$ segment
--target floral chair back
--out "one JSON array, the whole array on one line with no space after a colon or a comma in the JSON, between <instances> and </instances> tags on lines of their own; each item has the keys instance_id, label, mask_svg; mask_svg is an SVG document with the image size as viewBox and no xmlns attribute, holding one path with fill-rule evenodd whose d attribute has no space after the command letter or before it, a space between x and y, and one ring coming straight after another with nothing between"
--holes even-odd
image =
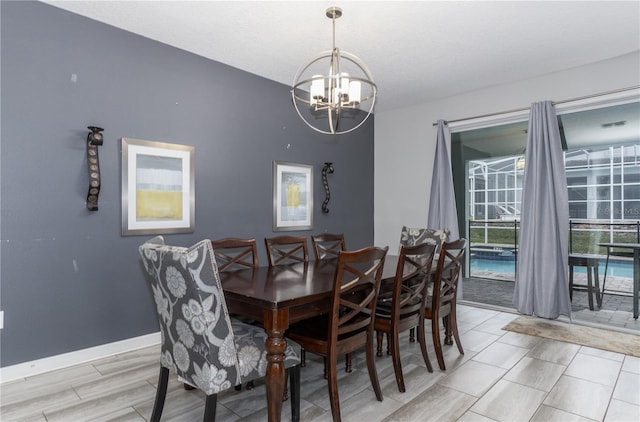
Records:
<instances>
[{"instance_id":1,"label":"floral chair back","mask_svg":"<svg viewBox=\"0 0 640 422\"><path fill-rule=\"evenodd\" d=\"M401 233L400 246L415 246L424 243L436 245L435 253L437 254L443 242L447 242L449 235L449 231L446 229L411 228L410 228L403 225Z\"/></svg>"},{"instance_id":2,"label":"floral chair back","mask_svg":"<svg viewBox=\"0 0 640 422\"><path fill-rule=\"evenodd\" d=\"M227 310L210 241L202 241L189 248L165 245L162 237L156 237L139 248L153 293L162 337L161 346L161 365L182 377L185 381L202 390L208 395L227 389L240 383L241 368L237 358L232 325Z\"/></svg>"},{"instance_id":3,"label":"floral chair back","mask_svg":"<svg viewBox=\"0 0 640 422\"><path fill-rule=\"evenodd\" d=\"M140 246L139 250L153 294L161 332L160 376L151 421L160 421L167 389L168 376L170 372L177 374L182 381L203 391L207 396L205 408L205 420L215 420L216 397L218 393L247 381L262 377L266 374L266 333L263 328L245 323L229 316L220 280L211 240L203 240L189 248L165 245L163 237L158 236ZM297 343L288 340L283 363L289 372L292 395L292 421L298 421L300 416L299 383L301 349Z\"/></svg>"}]
</instances>

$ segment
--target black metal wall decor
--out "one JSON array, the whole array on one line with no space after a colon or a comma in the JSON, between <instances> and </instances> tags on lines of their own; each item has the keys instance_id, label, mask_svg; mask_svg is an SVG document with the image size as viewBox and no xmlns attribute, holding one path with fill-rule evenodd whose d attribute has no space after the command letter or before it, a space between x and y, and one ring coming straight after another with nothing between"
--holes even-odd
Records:
<instances>
[{"instance_id":1,"label":"black metal wall decor","mask_svg":"<svg viewBox=\"0 0 640 422\"><path fill-rule=\"evenodd\" d=\"M329 185L327 179L327 173L331 174L334 173L334 169L332 163L326 161L322 170L322 179L325 191L325 199L322 204L322 213L329 213L329 210L327 206L330 199L330 190Z\"/></svg>"},{"instance_id":2,"label":"black metal wall decor","mask_svg":"<svg viewBox=\"0 0 640 422\"><path fill-rule=\"evenodd\" d=\"M91 132L87 136L87 157L89 177L90 181L87 197L87 208L91 211L98 211L98 198L100 190L100 172L98 151L97 147L103 145L103 137L101 133L104 129L90 125L88 128Z\"/></svg>"}]
</instances>

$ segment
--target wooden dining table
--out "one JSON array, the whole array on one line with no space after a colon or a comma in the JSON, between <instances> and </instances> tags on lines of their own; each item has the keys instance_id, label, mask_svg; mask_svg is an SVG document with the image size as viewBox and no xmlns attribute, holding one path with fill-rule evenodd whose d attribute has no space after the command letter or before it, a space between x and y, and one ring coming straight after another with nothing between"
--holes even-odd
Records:
<instances>
[{"instance_id":1,"label":"wooden dining table","mask_svg":"<svg viewBox=\"0 0 640 422\"><path fill-rule=\"evenodd\" d=\"M266 342L267 357L266 384L268 411L269 422L280 421L283 395L285 384L284 354L286 347L285 333L289 326L293 323L329 312L336 267L336 260L322 260L322 261L221 272L220 278L229 312L256 320L261 323L268 335ZM386 256L383 278L394 277L398 256Z\"/></svg>"}]
</instances>

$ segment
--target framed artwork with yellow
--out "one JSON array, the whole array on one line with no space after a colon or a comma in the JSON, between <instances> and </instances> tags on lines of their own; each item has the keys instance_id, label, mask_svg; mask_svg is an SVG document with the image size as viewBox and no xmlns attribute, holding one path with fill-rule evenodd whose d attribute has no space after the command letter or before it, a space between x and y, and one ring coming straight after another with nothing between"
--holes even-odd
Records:
<instances>
[{"instance_id":1,"label":"framed artwork with yellow","mask_svg":"<svg viewBox=\"0 0 640 422\"><path fill-rule=\"evenodd\" d=\"M195 225L195 192L194 147L185 145L128 138L122 138L122 235L139 235L184 233L193 232Z\"/></svg>"},{"instance_id":2,"label":"framed artwork with yellow","mask_svg":"<svg viewBox=\"0 0 640 422\"><path fill-rule=\"evenodd\" d=\"M309 230L313 229L313 166L311 165L293 163L281 161L273 161L273 231Z\"/></svg>"}]
</instances>

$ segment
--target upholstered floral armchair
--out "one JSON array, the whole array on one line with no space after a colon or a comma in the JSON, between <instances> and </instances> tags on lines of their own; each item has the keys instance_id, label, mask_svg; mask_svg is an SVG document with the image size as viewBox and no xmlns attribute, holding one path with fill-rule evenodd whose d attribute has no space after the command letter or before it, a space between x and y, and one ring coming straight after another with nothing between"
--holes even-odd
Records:
<instances>
[{"instance_id":1,"label":"upholstered floral armchair","mask_svg":"<svg viewBox=\"0 0 640 422\"><path fill-rule=\"evenodd\" d=\"M436 252L437 254L443 242L448 241L449 235L449 231L446 229L411 228L410 228L403 225L401 233L400 246L414 246L422 243L426 243L436 245Z\"/></svg>"},{"instance_id":2,"label":"upholstered floral armchair","mask_svg":"<svg viewBox=\"0 0 640 422\"><path fill-rule=\"evenodd\" d=\"M205 418L215 417L216 395L220 392L250 380L264 376L266 372L265 346L266 332L261 328L238 321L229 316L220 282L211 242L204 240L189 248L165 245L163 237L159 236L138 247L154 299L162 338L160 363L161 367L156 399L151 421L159 420L163 409L169 372L178 374L181 380L203 391L207 396ZM300 346L288 340L284 363L288 369L291 377L292 420L299 420L299 380Z\"/></svg>"}]
</instances>

